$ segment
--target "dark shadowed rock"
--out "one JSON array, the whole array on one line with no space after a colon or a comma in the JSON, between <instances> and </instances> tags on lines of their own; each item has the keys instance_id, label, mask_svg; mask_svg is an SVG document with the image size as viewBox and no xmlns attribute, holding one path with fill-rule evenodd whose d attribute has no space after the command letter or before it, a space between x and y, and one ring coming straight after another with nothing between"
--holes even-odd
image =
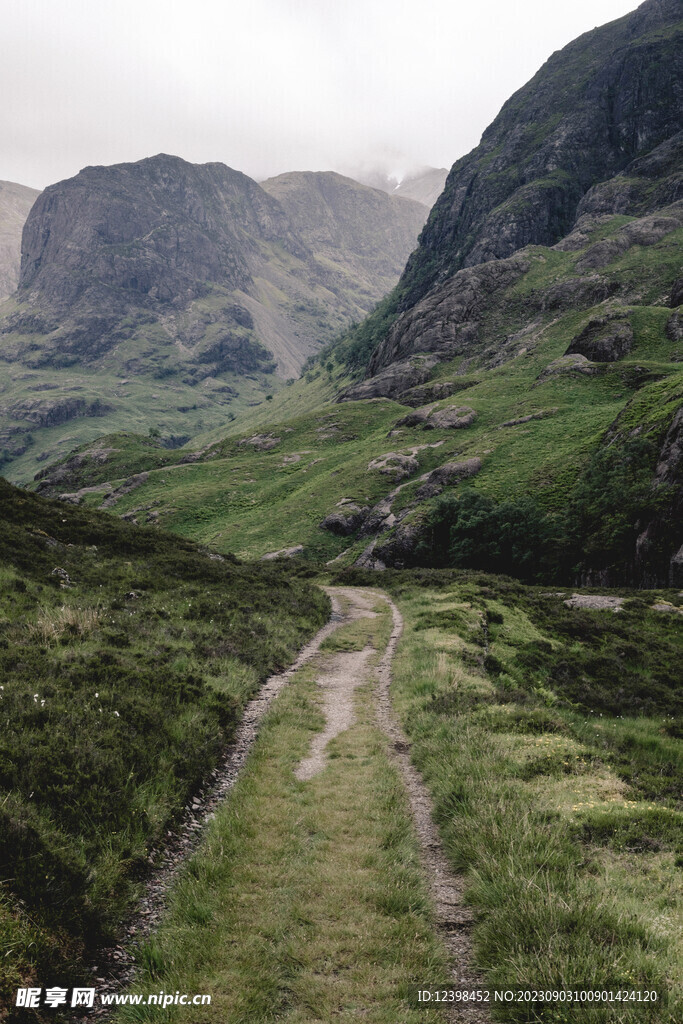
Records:
<instances>
[{"instance_id":1,"label":"dark shadowed rock","mask_svg":"<svg viewBox=\"0 0 683 1024\"><path fill-rule=\"evenodd\" d=\"M419 351L438 354L439 359L446 359L475 350L479 338L478 321L494 294L511 286L529 269L530 263L526 257L519 255L508 259L488 263L461 271L414 308L405 312L397 321L372 355L368 368L368 376L372 378Z\"/></svg>"},{"instance_id":2,"label":"dark shadowed rock","mask_svg":"<svg viewBox=\"0 0 683 1024\"><path fill-rule=\"evenodd\" d=\"M353 503L349 503L339 510L331 513L322 520L319 527L340 536L347 536L359 529L367 517L370 510L366 507L361 507Z\"/></svg>"},{"instance_id":3,"label":"dark shadowed rock","mask_svg":"<svg viewBox=\"0 0 683 1024\"><path fill-rule=\"evenodd\" d=\"M565 355L579 354L592 361L599 362L614 362L624 357L631 349L633 342L633 332L630 322L624 317L605 317L592 319L586 326L572 341L566 351Z\"/></svg>"},{"instance_id":4,"label":"dark shadowed rock","mask_svg":"<svg viewBox=\"0 0 683 1024\"><path fill-rule=\"evenodd\" d=\"M344 391L339 397L338 401L351 401L375 398L400 396L404 391L424 382L429 376L431 370L438 360L436 356L416 352L411 359L391 364L377 375L352 386Z\"/></svg>"},{"instance_id":5,"label":"dark shadowed rock","mask_svg":"<svg viewBox=\"0 0 683 1024\"><path fill-rule=\"evenodd\" d=\"M681 198L681 111L683 107L683 29L680 0L647 0L637 10L620 19L585 34L551 56L534 77L508 100L475 149L455 163L395 291L375 322L379 340L369 364L369 377L416 351L434 351L444 360L477 349L481 317L466 301L463 309L448 284L462 289L470 279L458 277L464 269L505 262L530 245L553 246L570 234L579 217L597 218L618 212L639 216L653 214L655 219L596 246L587 258L582 277L544 285L528 301L544 312L589 308L617 293L621 284L593 272L633 245L652 245L673 227L657 210ZM589 219L565 247L571 252L589 244ZM501 286L488 279L473 288L486 300Z\"/></svg>"},{"instance_id":6,"label":"dark shadowed rock","mask_svg":"<svg viewBox=\"0 0 683 1024\"><path fill-rule=\"evenodd\" d=\"M676 312L667 320L666 331L667 337L672 341L677 343L683 340L683 318L680 313Z\"/></svg>"},{"instance_id":7,"label":"dark shadowed rock","mask_svg":"<svg viewBox=\"0 0 683 1024\"><path fill-rule=\"evenodd\" d=\"M579 203L590 187L618 173L642 154L646 154L681 130L680 112L683 107L683 55L680 0L648 0L628 16L584 34L551 56L529 83L513 95L484 134L478 147L454 165L401 281L402 309L413 305L446 274L495 258L503 258L530 243L551 245L568 232L576 217Z\"/></svg>"},{"instance_id":8,"label":"dark shadowed rock","mask_svg":"<svg viewBox=\"0 0 683 1024\"><path fill-rule=\"evenodd\" d=\"M417 386L401 394L401 403L415 408L450 397L459 392L475 385L479 381L436 381Z\"/></svg>"}]
</instances>

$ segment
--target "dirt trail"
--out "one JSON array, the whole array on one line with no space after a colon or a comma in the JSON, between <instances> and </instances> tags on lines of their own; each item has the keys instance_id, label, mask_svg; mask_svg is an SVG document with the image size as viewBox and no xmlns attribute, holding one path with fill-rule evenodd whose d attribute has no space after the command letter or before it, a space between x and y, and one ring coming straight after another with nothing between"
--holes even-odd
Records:
<instances>
[{"instance_id":1,"label":"dirt trail","mask_svg":"<svg viewBox=\"0 0 683 1024\"><path fill-rule=\"evenodd\" d=\"M301 762L296 774L299 779L309 779L325 768L327 743L354 723L354 689L376 676L378 683L376 691L378 724L389 740L389 751L400 771L405 784L421 850L422 863L436 911L436 922L452 963L451 985L460 988L482 988L486 985L473 969L470 936L472 913L463 903L463 882L449 868L431 814L431 799L419 774L410 762L409 744L394 715L390 700L391 664L404 625L400 613L386 594L349 587L325 588L332 601L332 615L327 625L303 648L293 665L286 672L270 678L247 706L241 724L221 764L215 770L205 791L193 799L177 835L171 838L160 863L146 887L136 915L127 932L129 944L135 945L149 936L165 908L169 890L183 862L198 848L204 828L234 785L255 740L262 717L294 673L317 653L323 641L341 625L363 618L374 618L378 599L390 606L393 622L391 637L377 667L370 661L374 650L370 645L362 651L341 652L324 658L317 681L323 692L323 709L327 722L325 729L314 737L309 756ZM99 992L123 991L130 987L134 977L134 961L130 950L122 946L101 953L93 971ZM446 1019L465 1024L486 1024L490 1020L483 1006L467 1004L446 1008ZM106 1019L111 1012L101 1007L90 1012L89 1018Z\"/></svg>"},{"instance_id":2,"label":"dirt trail","mask_svg":"<svg viewBox=\"0 0 683 1024\"><path fill-rule=\"evenodd\" d=\"M432 815L432 801L425 784L410 760L410 745L395 716L390 699L391 665L403 628L403 619L397 607L386 594L349 588L325 588L331 598L338 594L351 602L350 609L353 618L365 617L378 598L388 604L392 615L392 633L376 671L378 681L377 694L377 717L379 725L390 741L390 754L400 770L407 792L420 847L423 866L434 904L436 923L451 959L452 973L450 984L461 989L486 989L486 982L474 969L471 944L472 912L464 903L464 881L449 867ZM484 1006L469 1003L447 1008L447 1019L465 1024L487 1024L490 1017ZM350 692L364 679L358 680L351 672L346 679Z\"/></svg>"}]
</instances>

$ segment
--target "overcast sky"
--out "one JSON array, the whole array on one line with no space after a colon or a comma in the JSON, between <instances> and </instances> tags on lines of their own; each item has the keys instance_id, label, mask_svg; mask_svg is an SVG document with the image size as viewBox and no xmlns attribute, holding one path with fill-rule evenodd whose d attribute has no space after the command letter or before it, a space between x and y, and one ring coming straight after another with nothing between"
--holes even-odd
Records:
<instances>
[{"instance_id":1,"label":"overcast sky","mask_svg":"<svg viewBox=\"0 0 683 1024\"><path fill-rule=\"evenodd\" d=\"M74 175L82 166L134 160L163 151L197 162L220 160L259 179L288 170L346 170L375 163L399 176L417 165L447 166L474 146L507 97L528 80L551 53L585 31L637 8L636 0L575 0L560 4L540 0L268 0L1 0L0 97L1 178L37 187Z\"/></svg>"}]
</instances>

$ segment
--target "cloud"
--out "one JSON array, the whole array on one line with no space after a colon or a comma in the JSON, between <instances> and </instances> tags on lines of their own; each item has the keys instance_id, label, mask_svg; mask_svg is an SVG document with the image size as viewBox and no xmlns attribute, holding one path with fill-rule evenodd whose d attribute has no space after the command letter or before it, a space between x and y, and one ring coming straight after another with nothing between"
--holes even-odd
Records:
<instances>
[{"instance_id":1,"label":"cloud","mask_svg":"<svg viewBox=\"0 0 683 1024\"><path fill-rule=\"evenodd\" d=\"M197 162L220 160L258 178L292 169L330 169L379 163L400 174L422 163L446 167L474 145L505 99L532 75L549 54L582 32L634 9L633 0L580 0L558 7L543 0L482 0L475 5L449 0L426 0L419 6L406 0L251 0L249 5L233 0L116 0L102 5L83 0L4 0L0 124L4 144L0 177L40 187L74 173L87 164L134 160L164 150Z\"/></svg>"}]
</instances>

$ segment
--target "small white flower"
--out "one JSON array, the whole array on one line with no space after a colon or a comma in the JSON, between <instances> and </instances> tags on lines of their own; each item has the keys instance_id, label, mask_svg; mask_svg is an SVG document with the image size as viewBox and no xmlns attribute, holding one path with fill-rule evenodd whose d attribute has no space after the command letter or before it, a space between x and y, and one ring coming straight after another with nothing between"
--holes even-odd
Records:
<instances>
[{"instance_id":1,"label":"small white flower","mask_svg":"<svg viewBox=\"0 0 683 1024\"><path fill-rule=\"evenodd\" d=\"M120 716L118 711L114 711L114 715L117 717L121 717Z\"/></svg>"},{"instance_id":2,"label":"small white flower","mask_svg":"<svg viewBox=\"0 0 683 1024\"><path fill-rule=\"evenodd\" d=\"M96 699L97 698L99 698L99 694L97 691L95 694Z\"/></svg>"}]
</instances>

